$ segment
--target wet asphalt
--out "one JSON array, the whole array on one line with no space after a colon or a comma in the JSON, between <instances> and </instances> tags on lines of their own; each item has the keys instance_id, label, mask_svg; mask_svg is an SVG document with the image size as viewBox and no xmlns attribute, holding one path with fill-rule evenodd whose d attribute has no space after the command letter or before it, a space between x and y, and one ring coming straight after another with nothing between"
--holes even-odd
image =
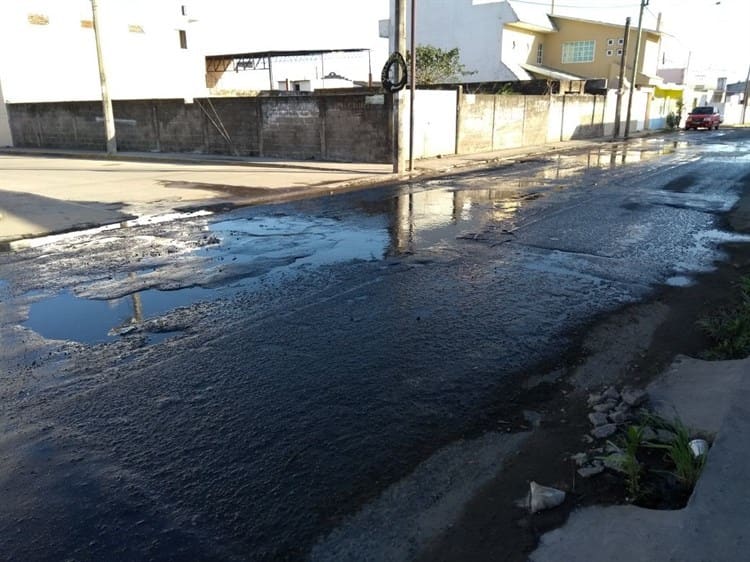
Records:
<instances>
[{"instance_id":1,"label":"wet asphalt","mask_svg":"<svg viewBox=\"0 0 750 562\"><path fill-rule=\"evenodd\" d=\"M598 316L649 297L663 284L682 286L723 256L719 245L733 237L722 230L723 218L750 179L750 130L682 132L636 140L627 147L605 142L596 150L538 157L497 168L402 185L98 233L0 257L1 366L0 410L0 551L9 560L111 559L126 560L292 560L308 558L313 546L430 456L461 437L496 428L508 386L564 354L574 332Z\"/></svg>"}]
</instances>

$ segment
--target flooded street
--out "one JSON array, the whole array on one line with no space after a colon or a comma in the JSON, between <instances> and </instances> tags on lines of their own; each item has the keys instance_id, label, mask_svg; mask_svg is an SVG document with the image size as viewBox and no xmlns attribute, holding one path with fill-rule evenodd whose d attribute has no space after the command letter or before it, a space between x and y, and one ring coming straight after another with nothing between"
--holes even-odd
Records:
<instances>
[{"instance_id":1,"label":"flooded street","mask_svg":"<svg viewBox=\"0 0 750 562\"><path fill-rule=\"evenodd\" d=\"M554 154L483 171L284 204L242 208L223 214L201 213L170 222L115 228L54 240L23 252L0 254L1 349L0 548L10 560L110 559L127 560L254 560L341 559L341 545L367 544L362 531L377 537L377 525L387 520L397 526L431 494L430 481L457 457L446 453L463 437L485 439L484 449L510 446L495 436L509 410L509 389L557 364L577 332L597 317L651 296L661 285L684 286L722 257L720 243L744 239L723 230L722 214L730 210L750 180L750 134L746 129L650 137L623 147L604 143L598 150ZM418 466L425 475L416 493L392 493ZM413 554L426 539L415 539L399 556Z\"/></svg>"}]
</instances>

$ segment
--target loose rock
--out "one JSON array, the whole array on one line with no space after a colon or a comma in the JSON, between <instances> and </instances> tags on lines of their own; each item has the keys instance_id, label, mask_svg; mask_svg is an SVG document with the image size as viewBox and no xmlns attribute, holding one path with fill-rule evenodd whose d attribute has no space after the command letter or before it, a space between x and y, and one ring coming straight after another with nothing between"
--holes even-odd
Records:
<instances>
[{"instance_id":1,"label":"loose rock","mask_svg":"<svg viewBox=\"0 0 750 562\"><path fill-rule=\"evenodd\" d=\"M600 403L604 400L604 397L599 393L591 393L588 397L588 406L592 406L596 405Z\"/></svg>"},{"instance_id":2,"label":"loose rock","mask_svg":"<svg viewBox=\"0 0 750 562\"><path fill-rule=\"evenodd\" d=\"M625 423L630 417L626 412L621 411L617 411L610 414L609 417L612 423L621 424Z\"/></svg>"},{"instance_id":3,"label":"loose rock","mask_svg":"<svg viewBox=\"0 0 750 562\"><path fill-rule=\"evenodd\" d=\"M588 455L585 453L577 453L579 454L572 455L570 458L576 462L577 466L583 466L588 460Z\"/></svg>"},{"instance_id":4,"label":"loose rock","mask_svg":"<svg viewBox=\"0 0 750 562\"><path fill-rule=\"evenodd\" d=\"M605 466L602 464L598 465L593 465L588 467L584 467L577 470L578 475L584 478L589 478L593 476L601 473L605 470Z\"/></svg>"},{"instance_id":5,"label":"loose rock","mask_svg":"<svg viewBox=\"0 0 750 562\"><path fill-rule=\"evenodd\" d=\"M596 412L603 413L607 413L615 409L616 402L612 401L608 401L596 405L592 408Z\"/></svg>"},{"instance_id":6,"label":"loose rock","mask_svg":"<svg viewBox=\"0 0 750 562\"><path fill-rule=\"evenodd\" d=\"M593 425L597 427L604 425L608 423L608 416L603 413L592 413L588 415L588 418Z\"/></svg>"},{"instance_id":7,"label":"loose rock","mask_svg":"<svg viewBox=\"0 0 750 562\"><path fill-rule=\"evenodd\" d=\"M620 400L620 393L614 388L616 387L610 387L605 390L605 391L602 396L605 398L612 399L616 401Z\"/></svg>"},{"instance_id":8,"label":"loose rock","mask_svg":"<svg viewBox=\"0 0 750 562\"><path fill-rule=\"evenodd\" d=\"M609 437L615 433L617 429L617 425L611 423L596 427L591 433L595 438L601 439Z\"/></svg>"}]
</instances>

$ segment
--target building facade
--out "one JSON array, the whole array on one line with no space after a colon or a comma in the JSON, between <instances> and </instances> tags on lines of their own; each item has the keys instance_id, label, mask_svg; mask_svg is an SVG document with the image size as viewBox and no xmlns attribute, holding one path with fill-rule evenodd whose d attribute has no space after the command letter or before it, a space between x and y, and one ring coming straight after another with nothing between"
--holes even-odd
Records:
<instances>
[{"instance_id":1,"label":"building facade","mask_svg":"<svg viewBox=\"0 0 750 562\"><path fill-rule=\"evenodd\" d=\"M0 82L6 103L101 100L101 90L93 25L92 4L90 0L3 0L0 5ZM179 0L148 1L144 0L98 0L99 32L110 94L113 99L193 98L205 94L204 62L201 49L191 31L189 6Z\"/></svg>"},{"instance_id":2,"label":"building facade","mask_svg":"<svg viewBox=\"0 0 750 562\"><path fill-rule=\"evenodd\" d=\"M417 44L434 46L447 50L459 48L461 62L472 74L460 81L483 82L529 80L534 78L549 79L570 82L589 80L605 80L608 88L618 88L620 61L624 44L624 25L557 16L548 14L549 6L532 3L494 0L420 0L416 24ZM661 35L658 31L644 30L637 64L636 86L655 85L662 82L656 75ZM637 31L631 27L626 59L627 77L631 75L634 60Z\"/></svg>"}]
</instances>

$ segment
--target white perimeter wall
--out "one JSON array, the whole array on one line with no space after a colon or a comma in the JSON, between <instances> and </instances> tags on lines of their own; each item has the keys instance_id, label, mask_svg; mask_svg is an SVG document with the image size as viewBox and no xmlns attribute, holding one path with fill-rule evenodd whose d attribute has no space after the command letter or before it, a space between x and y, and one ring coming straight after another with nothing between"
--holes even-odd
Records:
<instances>
[{"instance_id":1,"label":"white perimeter wall","mask_svg":"<svg viewBox=\"0 0 750 562\"><path fill-rule=\"evenodd\" d=\"M414 158L425 158L440 155L454 154L456 150L456 108L458 95L456 91L441 91L417 90L415 100L414 125ZM408 125L404 128L402 142L405 147L409 147L408 126L410 119L409 104L410 94L409 90L403 90L406 109L404 122Z\"/></svg>"},{"instance_id":2,"label":"white perimeter wall","mask_svg":"<svg viewBox=\"0 0 750 562\"><path fill-rule=\"evenodd\" d=\"M12 138L8 118L7 110L5 104L2 88L2 84L0 81L0 147L7 147L12 146Z\"/></svg>"},{"instance_id":3,"label":"white perimeter wall","mask_svg":"<svg viewBox=\"0 0 750 562\"><path fill-rule=\"evenodd\" d=\"M0 0L0 71L6 102L78 101L100 99L101 93L93 29L81 24L92 20L91 0ZM205 63L198 36L191 32L189 0L99 0L102 45L111 97L117 99L187 98L205 95ZM179 29L186 30L188 49L180 49ZM41 16L49 22L44 25L32 25L28 16ZM188 16L181 14L181 5L187 5ZM144 32L133 32L139 28Z\"/></svg>"}]
</instances>

